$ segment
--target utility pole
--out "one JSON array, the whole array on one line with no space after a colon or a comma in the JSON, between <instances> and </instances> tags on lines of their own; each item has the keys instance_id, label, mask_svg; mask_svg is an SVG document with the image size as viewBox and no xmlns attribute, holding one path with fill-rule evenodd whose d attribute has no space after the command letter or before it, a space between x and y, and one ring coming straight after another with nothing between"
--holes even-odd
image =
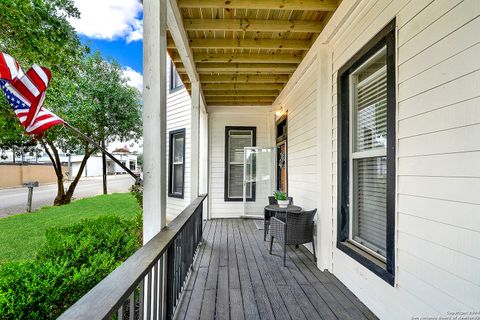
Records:
<instances>
[{"instance_id":1,"label":"utility pole","mask_svg":"<svg viewBox=\"0 0 480 320\"><path fill-rule=\"evenodd\" d=\"M106 155L103 151L102 153L102 161L103 179L103 194L107 194L108 193L107 188L107 168ZM105 149L105 139L102 139L102 148Z\"/></svg>"}]
</instances>

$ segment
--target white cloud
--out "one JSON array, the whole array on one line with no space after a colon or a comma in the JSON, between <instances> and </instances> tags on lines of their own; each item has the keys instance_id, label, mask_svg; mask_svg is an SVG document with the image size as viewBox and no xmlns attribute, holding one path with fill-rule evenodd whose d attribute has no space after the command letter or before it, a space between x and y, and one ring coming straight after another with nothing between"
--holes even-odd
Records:
<instances>
[{"instance_id":1,"label":"white cloud","mask_svg":"<svg viewBox=\"0 0 480 320\"><path fill-rule=\"evenodd\" d=\"M143 27L143 23L140 18L142 7L140 0L74 0L77 7L81 13L81 19L70 19L70 22L77 32L91 38L112 40L125 37L128 42L134 41L142 39Z\"/></svg>"},{"instance_id":2,"label":"white cloud","mask_svg":"<svg viewBox=\"0 0 480 320\"><path fill-rule=\"evenodd\" d=\"M129 67L126 67L123 72L126 79L127 78L128 79L127 83L131 86L136 88L141 92L143 92L143 77L141 74Z\"/></svg>"}]
</instances>

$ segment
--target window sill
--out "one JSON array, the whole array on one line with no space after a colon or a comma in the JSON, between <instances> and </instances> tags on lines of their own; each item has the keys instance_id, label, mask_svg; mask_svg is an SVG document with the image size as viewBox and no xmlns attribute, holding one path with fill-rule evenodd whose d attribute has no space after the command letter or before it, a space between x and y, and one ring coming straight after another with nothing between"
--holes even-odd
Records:
<instances>
[{"instance_id":1,"label":"window sill","mask_svg":"<svg viewBox=\"0 0 480 320\"><path fill-rule=\"evenodd\" d=\"M243 202L243 198L224 198L224 201L227 202ZM248 202L254 202L256 201L255 198L249 198L245 200Z\"/></svg>"},{"instance_id":2,"label":"window sill","mask_svg":"<svg viewBox=\"0 0 480 320\"><path fill-rule=\"evenodd\" d=\"M182 194L168 194L168 197L175 198L184 199L184 195Z\"/></svg>"},{"instance_id":3,"label":"window sill","mask_svg":"<svg viewBox=\"0 0 480 320\"><path fill-rule=\"evenodd\" d=\"M337 244L337 248L362 265L371 271L392 286L394 285L395 276L386 270L386 264L377 258L368 253L356 246L346 241L340 242L340 240Z\"/></svg>"}]
</instances>

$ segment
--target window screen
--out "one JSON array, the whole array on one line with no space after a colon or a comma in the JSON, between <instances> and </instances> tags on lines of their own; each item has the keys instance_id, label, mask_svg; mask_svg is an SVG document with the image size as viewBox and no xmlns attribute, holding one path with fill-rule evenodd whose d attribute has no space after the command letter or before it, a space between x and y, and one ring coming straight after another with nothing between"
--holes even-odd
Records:
<instances>
[{"instance_id":1,"label":"window screen","mask_svg":"<svg viewBox=\"0 0 480 320\"><path fill-rule=\"evenodd\" d=\"M184 194L184 183L185 161L185 129L170 132L169 149L169 196L174 197L178 197L183 198Z\"/></svg>"},{"instance_id":2,"label":"window screen","mask_svg":"<svg viewBox=\"0 0 480 320\"><path fill-rule=\"evenodd\" d=\"M243 186L244 164L244 148L255 146L255 128L251 128L227 127L225 141L226 141L225 176L225 201L243 201ZM254 191L251 183L246 185L246 198L252 200L254 197ZM247 168L247 170L251 170L251 168Z\"/></svg>"}]
</instances>

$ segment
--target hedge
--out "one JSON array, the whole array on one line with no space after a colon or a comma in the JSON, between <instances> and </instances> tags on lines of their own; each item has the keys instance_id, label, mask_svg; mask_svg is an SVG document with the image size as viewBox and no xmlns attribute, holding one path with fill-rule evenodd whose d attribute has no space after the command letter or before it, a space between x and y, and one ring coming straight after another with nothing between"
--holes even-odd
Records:
<instances>
[{"instance_id":1,"label":"hedge","mask_svg":"<svg viewBox=\"0 0 480 320\"><path fill-rule=\"evenodd\" d=\"M136 251L141 245L141 216L132 220L124 219L114 216L107 216L91 220L83 220L79 223L66 227L60 227L49 229L46 234L46 242L39 250L35 259L27 262L11 262L0 266L0 319L54 319L80 298Z\"/></svg>"}]
</instances>

